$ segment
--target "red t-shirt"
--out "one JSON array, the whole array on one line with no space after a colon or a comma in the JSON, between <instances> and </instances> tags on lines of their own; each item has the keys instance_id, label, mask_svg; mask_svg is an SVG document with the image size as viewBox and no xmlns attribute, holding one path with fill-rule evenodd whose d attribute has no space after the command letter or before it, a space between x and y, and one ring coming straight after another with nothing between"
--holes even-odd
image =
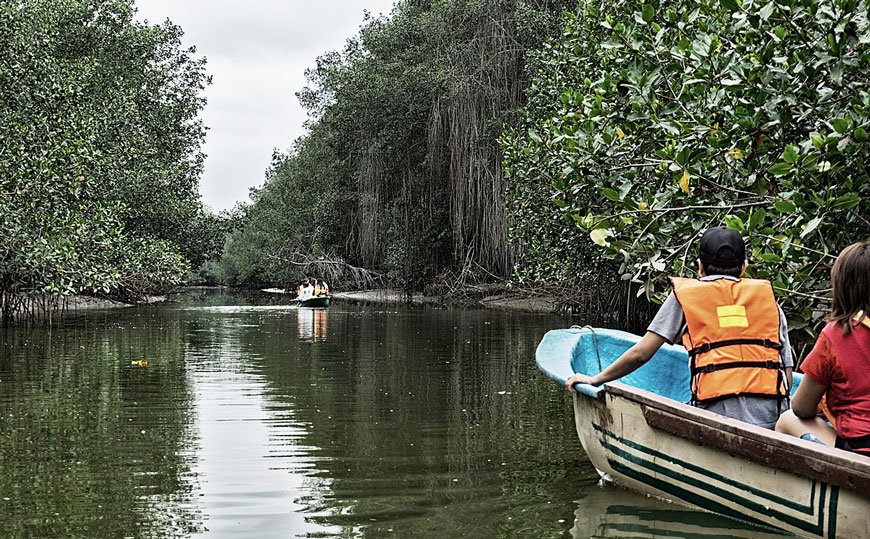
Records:
<instances>
[{"instance_id":1,"label":"red t-shirt","mask_svg":"<svg viewBox=\"0 0 870 539\"><path fill-rule=\"evenodd\" d=\"M870 329L867 325L870 321L866 320L860 325L854 326L850 334L844 337L841 328L830 321L822 331L813 349L800 366L802 372L818 383L828 387L826 394L826 403L836 423L835 427L840 437L847 439L870 435Z\"/></svg>"}]
</instances>

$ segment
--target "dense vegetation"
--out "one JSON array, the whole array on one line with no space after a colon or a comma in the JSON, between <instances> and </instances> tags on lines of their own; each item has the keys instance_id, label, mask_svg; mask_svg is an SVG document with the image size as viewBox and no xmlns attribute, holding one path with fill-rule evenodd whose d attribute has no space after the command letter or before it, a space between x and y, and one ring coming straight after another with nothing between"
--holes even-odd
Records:
<instances>
[{"instance_id":1,"label":"dense vegetation","mask_svg":"<svg viewBox=\"0 0 870 539\"><path fill-rule=\"evenodd\" d=\"M497 141L504 123L512 121L511 111L522 105L528 81L524 71L526 50L539 48L546 37L560 32L562 12L577 5L573 0L428 0L408 0L398 3L391 17L368 20L357 37L349 40L344 50L323 55L308 74L310 83L298 96L311 114L310 132L287 153L276 155L265 184L252 193L252 204L243 209L248 224L233 234L227 243L222 265L230 284L288 284L305 272L330 273L334 280L363 281L384 277L416 291L430 282L511 275L516 249L505 241L509 225L504 209L504 184Z\"/></svg>"},{"instance_id":2,"label":"dense vegetation","mask_svg":"<svg viewBox=\"0 0 870 539\"><path fill-rule=\"evenodd\" d=\"M0 3L0 160L3 170L0 180L0 307L5 322L19 312L51 311L63 295L85 292L133 299L165 289L182 281L190 264L198 265L221 243L220 219L203 211L197 184L204 157L200 151L205 129L196 117L205 103L201 91L208 82L203 60L180 46L181 29L169 23L154 27L133 21L134 8L131 0L24 0Z\"/></svg>"},{"instance_id":3,"label":"dense vegetation","mask_svg":"<svg viewBox=\"0 0 870 539\"><path fill-rule=\"evenodd\" d=\"M870 235L867 163L870 152L870 53L867 2L849 0L683 0L676 3L651 0L584 1L578 14L570 16L563 36L544 47L535 61L541 66L530 89L523 127L509 131L502 139L514 211L517 237L526 245L527 272L539 277L580 272L607 258L623 279L638 282L650 296L666 289L664 275L694 273L698 235L709 226L724 223L745 233L752 275L772 280L795 329L810 327L823 315L831 265L840 248Z\"/></svg>"}]
</instances>

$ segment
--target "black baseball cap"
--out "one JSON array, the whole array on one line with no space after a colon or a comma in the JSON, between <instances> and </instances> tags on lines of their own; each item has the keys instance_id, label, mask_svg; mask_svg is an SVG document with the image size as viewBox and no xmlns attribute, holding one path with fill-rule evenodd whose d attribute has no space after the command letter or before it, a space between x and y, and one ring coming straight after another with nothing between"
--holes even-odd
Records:
<instances>
[{"instance_id":1,"label":"black baseball cap","mask_svg":"<svg viewBox=\"0 0 870 539\"><path fill-rule=\"evenodd\" d=\"M700 242L700 258L702 263L715 265L721 267L730 267L738 264L742 264L745 259L745 244L739 232L733 229L723 226L719 226L707 230L702 236Z\"/></svg>"}]
</instances>

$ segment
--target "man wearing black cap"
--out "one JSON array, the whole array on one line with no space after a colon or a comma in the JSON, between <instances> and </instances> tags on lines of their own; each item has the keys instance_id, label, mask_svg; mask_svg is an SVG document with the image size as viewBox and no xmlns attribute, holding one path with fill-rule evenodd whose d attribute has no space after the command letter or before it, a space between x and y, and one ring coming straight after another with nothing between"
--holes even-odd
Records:
<instances>
[{"instance_id":1,"label":"man wearing black cap","mask_svg":"<svg viewBox=\"0 0 870 539\"><path fill-rule=\"evenodd\" d=\"M684 344L690 356L692 403L716 413L772 429L780 413L788 408L788 389L791 385L792 360L785 317L775 301L772 288L768 280L740 279L746 268L745 245L738 231L725 227L716 227L706 231L700 241L699 264L700 279L672 278L672 291L649 326L644 337L601 373L591 377L576 373L565 382L572 392L574 383L603 384L632 372L648 361L664 342Z\"/></svg>"}]
</instances>

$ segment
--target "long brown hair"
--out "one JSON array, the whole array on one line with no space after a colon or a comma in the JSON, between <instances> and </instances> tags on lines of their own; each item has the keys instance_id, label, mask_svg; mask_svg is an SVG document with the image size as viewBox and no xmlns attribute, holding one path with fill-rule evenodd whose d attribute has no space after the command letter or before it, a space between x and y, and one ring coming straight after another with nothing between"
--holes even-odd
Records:
<instances>
[{"instance_id":1,"label":"long brown hair","mask_svg":"<svg viewBox=\"0 0 870 539\"><path fill-rule=\"evenodd\" d=\"M848 335L852 328L852 319L860 313L859 323L870 314L870 272L870 243L865 241L852 244L844 249L838 257L831 271L831 282L833 290L833 298L830 319L843 328L843 335Z\"/></svg>"}]
</instances>

